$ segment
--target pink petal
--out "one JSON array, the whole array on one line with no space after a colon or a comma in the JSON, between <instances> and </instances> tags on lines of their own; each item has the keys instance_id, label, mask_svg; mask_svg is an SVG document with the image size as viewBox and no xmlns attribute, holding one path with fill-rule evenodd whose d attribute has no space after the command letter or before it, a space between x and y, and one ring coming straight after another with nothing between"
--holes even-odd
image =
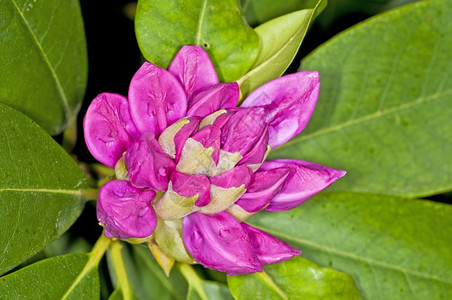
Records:
<instances>
[{"instance_id":1,"label":"pink petal","mask_svg":"<svg viewBox=\"0 0 452 300\"><path fill-rule=\"evenodd\" d=\"M95 98L90 105L86 113L84 120L84 134L86 145L93 156L100 162L108 166L113 168L122 155L132 143L139 135L134 123L129 112L129 107L127 99L121 95L108 93L102 93Z\"/></svg>"},{"instance_id":2,"label":"pink petal","mask_svg":"<svg viewBox=\"0 0 452 300\"><path fill-rule=\"evenodd\" d=\"M170 180L172 183L173 191L179 195L188 198L199 194L199 197L194 205L198 206L203 206L207 205L210 201L210 181L206 176L202 175L190 175L182 173L177 171L173 171L171 175Z\"/></svg>"},{"instance_id":3,"label":"pink petal","mask_svg":"<svg viewBox=\"0 0 452 300\"><path fill-rule=\"evenodd\" d=\"M176 155L175 159L176 163L179 162L180 158L184 145L186 141L198 128L198 126L201 120L201 118L197 117L189 117L187 118L190 122L182 127L180 131L175 135L174 139L176 150Z\"/></svg>"},{"instance_id":4,"label":"pink petal","mask_svg":"<svg viewBox=\"0 0 452 300\"><path fill-rule=\"evenodd\" d=\"M327 187L335 181L345 175L345 171L329 168L315 163L290 159L277 159L279 160L267 161L263 163L259 170L260 171L272 170L278 168L286 168L291 171L279 193L271 200L269 205L265 210L274 211L278 211L291 209L303 203L311 197Z\"/></svg>"},{"instance_id":5,"label":"pink petal","mask_svg":"<svg viewBox=\"0 0 452 300\"><path fill-rule=\"evenodd\" d=\"M278 193L284 184L291 170L287 168L277 168L266 171L259 171L253 174L250 184L246 192L235 204L240 206L240 207L248 212L257 212L266 206Z\"/></svg>"},{"instance_id":6,"label":"pink petal","mask_svg":"<svg viewBox=\"0 0 452 300\"><path fill-rule=\"evenodd\" d=\"M257 140L255 144L249 151L238 163L238 165L246 164L247 165L261 164L264 160L267 149L269 138L268 129L267 131L268 126L264 130L262 135L261 135L259 140Z\"/></svg>"},{"instance_id":7,"label":"pink petal","mask_svg":"<svg viewBox=\"0 0 452 300\"><path fill-rule=\"evenodd\" d=\"M245 155L255 144L261 137L263 135L266 128L266 124L264 119L265 115L265 110L261 108L251 108L247 109L242 109L238 111L233 115L232 115L222 129L222 138L221 136L222 149L229 152L238 152L242 155Z\"/></svg>"},{"instance_id":8,"label":"pink petal","mask_svg":"<svg viewBox=\"0 0 452 300\"><path fill-rule=\"evenodd\" d=\"M219 127L220 129L224 127L225 125L229 120L238 110L236 109L232 109L230 110L229 110L225 113L218 116L214 121L212 125Z\"/></svg>"},{"instance_id":9,"label":"pink petal","mask_svg":"<svg viewBox=\"0 0 452 300\"><path fill-rule=\"evenodd\" d=\"M301 254L301 251L265 232L244 223L241 224L247 233L249 237L254 248L255 253L262 264L263 265L271 264L281 262L291 258L294 256Z\"/></svg>"},{"instance_id":10,"label":"pink petal","mask_svg":"<svg viewBox=\"0 0 452 300\"><path fill-rule=\"evenodd\" d=\"M189 99L200 91L219 83L217 75L213 65L207 53L199 46L184 46L176 55L168 69L169 72L177 79L184 89L188 100Z\"/></svg>"},{"instance_id":11,"label":"pink petal","mask_svg":"<svg viewBox=\"0 0 452 300\"><path fill-rule=\"evenodd\" d=\"M261 106L266 108L268 116L266 120L269 124L269 144L274 148L278 147L302 131L307 124L314 110L318 96L320 86L318 73L314 71L306 71L284 76L271 81L261 86L248 96L240 107L257 107Z\"/></svg>"},{"instance_id":12,"label":"pink petal","mask_svg":"<svg viewBox=\"0 0 452 300\"><path fill-rule=\"evenodd\" d=\"M205 117L218 110L223 109L228 109L236 107L239 97L239 85L235 82L230 83L221 83L211 87L198 93L190 100L187 115L192 116L196 116Z\"/></svg>"},{"instance_id":13,"label":"pink petal","mask_svg":"<svg viewBox=\"0 0 452 300\"><path fill-rule=\"evenodd\" d=\"M195 140L201 143L204 148L206 148L213 147L214 151L212 154L212 158L216 164L218 164L220 151L220 140L221 132L220 128L217 127L213 125L210 125L203 128L191 137Z\"/></svg>"},{"instance_id":14,"label":"pink petal","mask_svg":"<svg viewBox=\"0 0 452 300\"><path fill-rule=\"evenodd\" d=\"M131 81L129 89L129 98L131 115L140 132L151 131L158 136L164 129L186 115L187 101L184 90L177 80L169 72L150 63L145 62L136 73Z\"/></svg>"},{"instance_id":15,"label":"pink petal","mask_svg":"<svg viewBox=\"0 0 452 300\"><path fill-rule=\"evenodd\" d=\"M248 235L237 220L225 211L215 215L206 215L199 213L194 213L185 217L182 222L182 227L184 242L188 252L192 255L196 262L200 262L203 266L227 273L228 276L252 273L262 271L262 267L253 250L253 246L250 242Z\"/></svg>"},{"instance_id":16,"label":"pink petal","mask_svg":"<svg viewBox=\"0 0 452 300\"><path fill-rule=\"evenodd\" d=\"M226 189L239 187L245 183L245 188L247 188L251 180L253 173L245 164L241 166L237 166L232 169L214 177L210 177L210 181L213 185L221 187Z\"/></svg>"},{"instance_id":17,"label":"pink petal","mask_svg":"<svg viewBox=\"0 0 452 300\"><path fill-rule=\"evenodd\" d=\"M129 180L136 188L152 188L159 191L167 190L168 184L168 178L171 171L175 169L175 165L174 161L164 154L152 131L149 131L142 134L140 138L130 147L125 156L125 162L127 167Z\"/></svg>"},{"instance_id":18,"label":"pink petal","mask_svg":"<svg viewBox=\"0 0 452 300\"><path fill-rule=\"evenodd\" d=\"M133 187L129 182L121 180L114 180L107 183L101 188L97 205L97 215L98 219L105 227L105 232L108 237L115 237L120 239L137 238L142 238L150 236L153 232L157 224L157 220L151 204L156 194L153 190L141 191Z\"/></svg>"}]
</instances>

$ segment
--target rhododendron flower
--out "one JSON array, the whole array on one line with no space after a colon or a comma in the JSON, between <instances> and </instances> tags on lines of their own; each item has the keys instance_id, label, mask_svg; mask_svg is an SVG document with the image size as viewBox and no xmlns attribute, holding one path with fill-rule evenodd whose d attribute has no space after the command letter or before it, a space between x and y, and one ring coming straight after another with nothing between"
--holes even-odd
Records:
<instances>
[{"instance_id":1,"label":"rhododendron flower","mask_svg":"<svg viewBox=\"0 0 452 300\"><path fill-rule=\"evenodd\" d=\"M318 72L301 72L281 77L258 88L238 107L239 87L237 83L219 83L215 70L207 54L198 46L185 46L178 52L167 71L146 61L131 80L128 99L118 94L102 93L92 101L84 120L84 131L86 143L93 156L102 163L116 169L116 179L107 183L101 188L97 205L98 220L104 225L106 236L122 239L145 238L168 256L182 262L198 264L234 275L262 271L262 266L286 260L302 252L269 234L244 223L250 217L261 210L278 211L294 208L344 175L344 171L333 169L309 162L289 159L265 160L271 148L276 148L302 131L306 125L315 107L319 90Z\"/></svg>"}]
</instances>

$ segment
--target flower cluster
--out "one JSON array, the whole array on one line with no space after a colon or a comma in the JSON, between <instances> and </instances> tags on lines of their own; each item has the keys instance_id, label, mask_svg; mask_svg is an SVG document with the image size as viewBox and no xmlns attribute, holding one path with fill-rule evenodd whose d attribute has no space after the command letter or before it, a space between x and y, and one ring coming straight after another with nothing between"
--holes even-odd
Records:
<instances>
[{"instance_id":1,"label":"flower cluster","mask_svg":"<svg viewBox=\"0 0 452 300\"><path fill-rule=\"evenodd\" d=\"M302 252L266 233L243 222L260 210L277 211L294 208L344 175L345 171L335 170L310 162L288 159L265 161L270 149L280 146L304 129L315 107L319 90L318 72L301 72L281 77L258 88L237 108L240 91L237 83L220 83L209 57L199 46L185 46L178 53L167 70L146 62L136 73L130 84L128 99L118 94L102 93L92 101L84 120L84 131L86 143L93 156L102 163L116 169L116 179L105 184L100 191L97 207L98 220L104 225L106 236L122 239L145 238L151 240L167 255L181 262L196 263L234 275L262 271L262 266L286 260Z\"/></svg>"}]
</instances>

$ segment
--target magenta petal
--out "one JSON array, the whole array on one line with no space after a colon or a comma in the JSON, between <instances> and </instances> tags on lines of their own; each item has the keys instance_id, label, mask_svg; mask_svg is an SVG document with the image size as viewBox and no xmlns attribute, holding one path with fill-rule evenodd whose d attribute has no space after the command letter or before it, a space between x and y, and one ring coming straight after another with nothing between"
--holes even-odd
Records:
<instances>
[{"instance_id":1,"label":"magenta petal","mask_svg":"<svg viewBox=\"0 0 452 300\"><path fill-rule=\"evenodd\" d=\"M237 108L235 109L229 110L225 113L218 116L214 121L212 125L216 126L221 129L221 127L222 129L229 120L236 112L238 110Z\"/></svg>"},{"instance_id":2,"label":"magenta petal","mask_svg":"<svg viewBox=\"0 0 452 300\"><path fill-rule=\"evenodd\" d=\"M202 175L190 175L182 173L177 171L173 171L171 175L170 180L172 184L173 191L179 195L187 198L200 194L195 204L197 206L203 206L207 205L210 201L210 181L206 176Z\"/></svg>"},{"instance_id":3,"label":"magenta petal","mask_svg":"<svg viewBox=\"0 0 452 300\"><path fill-rule=\"evenodd\" d=\"M250 184L245 194L238 200L234 203L248 212L257 212L266 206L278 193L284 184L286 179L290 173L290 169L286 168L278 168L266 171L259 171L253 174Z\"/></svg>"},{"instance_id":4,"label":"magenta petal","mask_svg":"<svg viewBox=\"0 0 452 300\"><path fill-rule=\"evenodd\" d=\"M157 224L157 219L151 204L156 194L153 190L141 191L133 187L129 182L120 180L114 180L107 183L101 188L97 205L97 218L105 227L105 232L108 237L114 237L122 239L135 238L142 238L150 236L153 232Z\"/></svg>"},{"instance_id":5,"label":"magenta petal","mask_svg":"<svg viewBox=\"0 0 452 300\"><path fill-rule=\"evenodd\" d=\"M255 107L247 109L241 109L231 116L222 129L222 138L221 136L222 149L228 152L238 152L242 155L246 154L255 144L261 137L263 135L266 128L266 124L264 119L265 115L265 110L262 108Z\"/></svg>"},{"instance_id":6,"label":"magenta petal","mask_svg":"<svg viewBox=\"0 0 452 300\"><path fill-rule=\"evenodd\" d=\"M176 151L175 159L176 163L179 162L180 158L184 145L186 141L198 128L201 118L197 117L189 117L187 118L190 122L186 124L178 131L174 137L174 140Z\"/></svg>"},{"instance_id":7,"label":"magenta petal","mask_svg":"<svg viewBox=\"0 0 452 300\"><path fill-rule=\"evenodd\" d=\"M239 187L244 184L246 189L247 188L251 180L253 174L252 170L245 165L237 166L232 169L214 177L210 177L210 181L213 185L228 189L233 188Z\"/></svg>"},{"instance_id":8,"label":"magenta petal","mask_svg":"<svg viewBox=\"0 0 452 300\"><path fill-rule=\"evenodd\" d=\"M279 160L267 161L262 164L259 170L260 171L270 170L278 168L286 168L291 171L279 193L271 200L269 205L265 210L274 211L278 211L291 209L301 204L317 193L329 186L333 182L345 175L345 171L329 168L315 163L290 159L277 159Z\"/></svg>"},{"instance_id":9,"label":"magenta petal","mask_svg":"<svg viewBox=\"0 0 452 300\"><path fill-rule=\"evenodd\" d=\"M220 140L221 132L220 128L217 127L213 125L210 125L203 128L191 137L195 140L202 144L203 147L206 148L213 147L214 150L212 154L212 158L216 164L218 164L220 151Z\"/></svg>"},{"instance_id":10,"label":"magenta petal","mask_svg":"<svg viewBox=\"0 0 452 300\"><path fill-rule=\"evenodd\" d=\"M188 252L192 255L196 262L200 262L203 266L221 271L226 272L228 276L252 273L262 271L261 265L253 250L253 246L250 242L248 235L237 220L225 211L215 215L206 215L199 213L194 213L184 217L182 223L183 239Z\"/></svg>"},{"instance_id":11,"label":"magenta petal","mask_svg":"<svg viewBox=\"0 0 452 300\"><path fill-rule=\"evenodd\" d=\"M268 130L266 129L265 129L259 140L257 140L255 144L249 151L238 163L238 165L246 164L247 165L259 164L263 162L267 149L269 138Z\"/></svg>"},{"instance_id":12,"label":"magenta petal","mask_svg":"<svg viewBox=\"0 0 452 300\"><path fill-rule=\"evenodd\" d=\"M113 168L122 155L132 143L139 135L134 123L129 112L129 107L127 99L121 95L108 93L102 93L95 98L91 103L86 113L84 120L84 134L86 145L93 156L100 162L108 166Z\"/></svg>"},{"instance_id":13,"label":"magenta petal","mask_svg":"<svg viewBox=\"0 0 452 300\"><path fill-rule=\"evenodd\" d=\"M255 253L262 264L263 265L271 264L281 262L291 258L294 256L301 254L301 251L265 232L244 223L241 224L247 233L252 244L254 248Z\"/></svg>"},{"instance_id":14,"label":"magenta petal","mask_svg":"<svg viewBox=\"0 0 452 300\"><path fill-rule=\"evenodd\" d=\"M257 107L261 106L266 108L268 116L266 120L269 124L269 144L274 148L278 147L302 131L307 124L314 110L317 100L320 86L318 73L314 71L306 71L292 74L281 77L264 84L249 95L242 104L241 107Z\"/></svg>"},{"instance_id":15,"label":"magenta petal","mask_svg":"<svg viewBox=\"0 0 452 300\"><path fill-rule=\"evenodd\" d=\"M200 46L184 46L177 54L168 69L168 70L179 82L184 88L187 98L189 99L200 91L216 84L219 82L215 69L206 52Z\"/></svg>"},{"instance_id":16,"label":"magenta petal","mask_svg":"<svg viewBox=\"0 0 452 300\"><path fill-rule=\"evenodd\" d=\"M169 72L150 63L145 62L135 74L131 81L129 89L129 98L131 115L140 132L151 131L157 136L171 124L185 116L187 105L187 101L184 90L177 80Z\"/></svg>"},{"instance_id":17,"label":"magenta petal","mask_svg":"<svg viewBox=\"0 0 452 300\"><path fill-rule=\"evenodd\" d=\"M203 117L207 116L216 111L223 109L228 109L236 107L239 97L239 85L235 82L230 83L222 83L218 84L200 92L193 97L189 102L189 108L187 114L189 116L198 116Z\"/></svg>"},{"instance_id":18,"label":"magenta petal","mask_svg":"<svg viewBox=\"0 0 452 300\"><path fill-rule=\"evenodd\" d=\"M159 191L167 190L168 185L168 177L171 171L175 169L175 165L174 161L164 154L152 131L149 131L142 134L142 135L127 151L124 159L127 167L129 180L136 188L152 188Z\"/></svg>"}]
</instances>

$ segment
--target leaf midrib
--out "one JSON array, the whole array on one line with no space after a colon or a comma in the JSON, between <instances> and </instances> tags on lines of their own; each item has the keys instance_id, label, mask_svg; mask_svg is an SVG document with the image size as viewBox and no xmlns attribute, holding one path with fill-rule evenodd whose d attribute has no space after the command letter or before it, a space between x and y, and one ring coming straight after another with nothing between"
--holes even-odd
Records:
<instances>
[{"instance_id":1,"label":"leaf midrib","mask_svg":"<svg viewBox=\"0 0 452 300\"><path fill-rule=\"evenodd\" d=\"M37 193L35 192L42 193L65 194L68 195L75 195L79 196L82 195L82 190L77 190L57 189L43 189L23 188L0 188L0 193L3 192L24 192Z\"/></svg>"},{"instance_id":2,"label":"leaf midrib","mask_svg":"<svg viewBox=\"0 0 452 300\"><path fill-rule=\"evenodd\" d=\"M360 118L352 120L333 126L321 129L305 135L302 135L291 140L280 146L272 152L274 153L279 150L290 146L294 144L302 142L322 135L341 130L345 128L359 124L401 111L413 107L413 106L436 100L440 98L448 95L452 95L452 88L447 90L440 92L435 93L429 96L424 97L420 97L415 100L411 102L378 111L372 114L366 115Z\"/></svg>"},{"instance_id":3,"label":"leaf midrib","mask_svg":"<svg viewBox=\"0 0 452 300\"><path fill-rule=\"evenodd\" d=\"M420 272L384 262L375 260L369 258L363 257L353 253L339 250L333 248L318 244L314 242L310 241L284 234L280 232L276 231L253 224L254 227L258 228L283 239L289 241L296 243L308 245L311 247L316 248L322 251L340 256L354 260L364 262L370 265L377 265L384 268L399 271L405 274L408 274L441 282L452 285L452 281L446 280L430 274Z\"/></svg>"},{"instance_id":4,"label":"leaf midrib","mask_svg":"<svg viewBox=\"0 0 452 300\"><path fill-rule=\"evenodd\" d=\"M196 45L201 45L202 28L204 20L205 13L207 4L207 0L203 0L203 6L201 11L200 14L196 36Z\"/></svg>"},{"instance_id":5,"label":"leaf midrib","mask_svg":"<svg viewBox=\"0 0 452 300\"><path fill-rule=\"evenodd\" d=\"M15 0L11 0L19 15L22 21L28 30L34 41L40 53L49 69L54 80L62 101L66 116L70 123L74 121L74 116L72 112L66 95L54 68L53 67L42 46L39 40L17 4Z\"/></svg>"}]
</instances>

